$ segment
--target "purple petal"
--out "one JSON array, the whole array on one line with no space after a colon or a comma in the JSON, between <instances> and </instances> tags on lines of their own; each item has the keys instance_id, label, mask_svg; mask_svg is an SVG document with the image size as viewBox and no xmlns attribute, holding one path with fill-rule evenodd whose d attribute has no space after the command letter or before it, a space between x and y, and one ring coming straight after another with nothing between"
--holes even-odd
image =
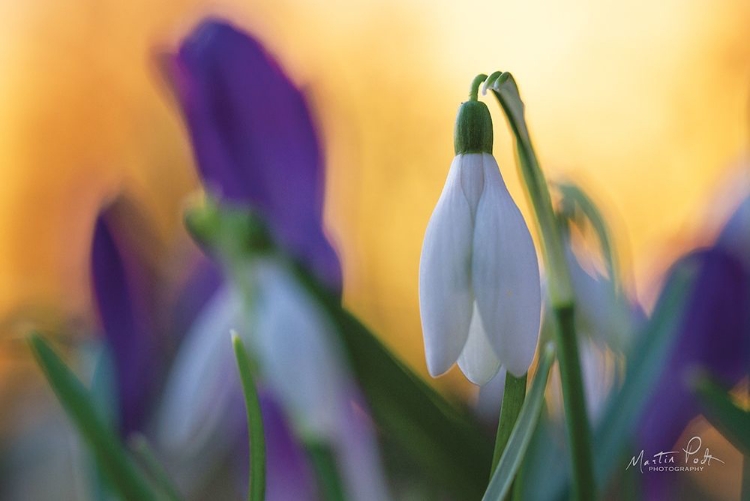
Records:
<instances>
[{"instance_id":1,"label":"purple petal","mask_svg":"<svg viewBox=\"0 0 750 501\"><path fill-rule=\"evenodd\" d=\"M224 22L212 19L202 22L184 43L176 56L167 63L167 71L181 103L188 125L200 173L209 189L217 191L228 200L249 205L264 215L281 243L335 290L340 289L341 275L339 262L322 229L323 179L324 174L321 154L312 118L303 95L257 41Z\"/></svg>"},{"instance_id":2,"label":"purple petal","mask_svg":"<svg viewBox=\"0 0 750 501\"><path fill-rule=\"evenodd\" d=\"M153 380L158 366L156 340L147 306L147 279L135 259L113 231L105 213L96 221L92 245L92 273L93 289L102 329L113 355L116 374L118 398L120 403L120 425L123 435L141 428L154 388Z\"/></svg>"},{"instance_id":3,"label":"purple petal","mask_svg":"<svg viewBox=\"0 0 750 501\"><path fill-rule=\"evenodd\" d=\"M734 385L747 373L750 349L750 275L737 259L720 248L715 247L693 253L685 259L697 264L699 269L693 291L683 316L675 347L656 386L655 392L646 408L647 413L640 428L640 440L644 449L657 452L671 448L690 420L699 413L699 408L686 382L691 370L698 366L704 367L715 377L728 386Z\"/></svg>"}]
</instances>

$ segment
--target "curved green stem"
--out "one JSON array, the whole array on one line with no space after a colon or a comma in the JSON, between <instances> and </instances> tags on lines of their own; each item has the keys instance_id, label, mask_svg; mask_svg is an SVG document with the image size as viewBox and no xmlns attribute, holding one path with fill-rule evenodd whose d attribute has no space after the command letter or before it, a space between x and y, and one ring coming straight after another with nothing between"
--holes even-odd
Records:
<instances>
[{"instance_id":1,"label":"curved green stem","mask_svg":"<svg viewBox=\"0 0 750 501\"><path fill-rule=\"evenodd\" d=\"M469 99L472 101L478 101L479 88L484 81L488 78L486 74L479 74L473 80L470 88Z\"/></svg>"}]
</instances>

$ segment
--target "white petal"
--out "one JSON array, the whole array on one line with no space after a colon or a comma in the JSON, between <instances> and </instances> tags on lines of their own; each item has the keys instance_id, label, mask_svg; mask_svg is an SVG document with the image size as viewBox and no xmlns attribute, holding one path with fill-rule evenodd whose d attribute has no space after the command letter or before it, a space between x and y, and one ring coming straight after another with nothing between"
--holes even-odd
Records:
<instances>
[{"instance_id":1,"label":"white petal","mask_svg":"<svg viewBox=\"0 0 750 501\"><path fill-rule=\"evenodd\" d=\"M219 290L201 312L187 334L177 354L165 386L164 397L157 414L157 434L160 445L169 450L179 450L185 454L201 448L205 441L213 438L232 392L238 388L230 380L236 380L232 369L233 357L229 330L241 327L242 311L239 297L232 289L224 288Z\"/></svg>"},{"instance_id":2,"label":"white petal","mask_svg":"<svg viewBox=\"0 0 750 501\"><path fill-rule=\"evenodd\" d=\"M455 363L464 347L468 334L472 311L473 297L470 285L471 267L471 245L473 230L471 211L460 181L461 156L457 156L452 163L445 186L427 227L420 261L419 284L420 309L428 370L433 377L443 374Z\"/></svg>"},{"instance_id":3,"label":"white petal","mask_svg":"<svg viewBox=\"0 0 750 501\"><path fill-rule=\"evenodd\" d=\"M496 162L490 154L484 154L484 190L477 210L473 244L472 273L473 286L478 308L488 338L498 357L509 372L518 377L527 371L533 359L540 329L541 299L539 270L536 253L529 231L519 210L505 187Z\"/></svg>"},{"instance_id":4,"label":"white petal","mask_svg":"<svg viewBox=\"0 0 750 501\"><path fill-rule=\"evenodd\" d=\"M501 364L493 349L490 345L483 327L482 322L477 309L475 302L467 342L458 360L458 364L462 371L471 382L478 385L484 385L497 374Z\"/></svg>"},{"instance_id":5,"label":"white petal","mask_svg":"<svg viewBox=\"0 0 750 501\"><path fill-rule=\"evenodd\" d=\"M614 383L615 368L611 353L607 352L606 347L600 347L597 343L585 340L580 345L580 357L583 383L589 419L596 424L601 415L605 403Z\"/></svg>"},{"instance_id":6,"label":"white petal","mask_svg":"<svg viewBox=\"0 0 750 501\"><path fill-rule=\"evenodd\" d=\"M623 294L617 295L612 283L609 278L599 275L594 276L584 269L572 251L569 246L566 250L566 256L569 267L572 284L577 306L576 313L576 328L579 333L584 333L595 339L605 342L618 351L622 351L626 349L630 340L632 324L629 311L630 307L627 297Z\"/></svg>"},{"instance_id":7,"label":"white petal","mask_svg":"<svg viewBox=\"0 0 750 501\"><path fill-rule=\"evenodd\" d=\"M302 287L285 267L278 263L270 261L256 265L257 288L257 321L253 343L257 348L260 359L261 369L286 410L299 434L320 440L330 440L335 437L338 420L346 397L343 386L346 379L346 372L342 354L332 335L333 329L329 321L316 302Z\"/></svg>"}]
</instances>

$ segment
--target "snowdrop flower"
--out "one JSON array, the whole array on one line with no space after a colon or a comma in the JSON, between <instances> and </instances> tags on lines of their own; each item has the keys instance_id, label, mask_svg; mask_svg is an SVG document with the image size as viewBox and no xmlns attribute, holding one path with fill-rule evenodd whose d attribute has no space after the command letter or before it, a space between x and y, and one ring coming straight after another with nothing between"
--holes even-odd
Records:
<instances>
[{"instance_id":1,"label":"snowdrop flower","mask_svg":"<svg viewBox=\"0 0 750 501\"><path fill-rule=\"evenodd\" d=\"M456 362L469 380L477 384L486 384L503 366L514 376L521 376L528 370L533 358L540 328L541 297L538 261L530 233L518 208L508 192L492 153L492 123L487 105L472 99L460 106L455 131L455 157L451 165L446 183L426 230L421 257L419 283L420 307L428 370L433 377L443 374Z\"/></svg>"}]
</instances>

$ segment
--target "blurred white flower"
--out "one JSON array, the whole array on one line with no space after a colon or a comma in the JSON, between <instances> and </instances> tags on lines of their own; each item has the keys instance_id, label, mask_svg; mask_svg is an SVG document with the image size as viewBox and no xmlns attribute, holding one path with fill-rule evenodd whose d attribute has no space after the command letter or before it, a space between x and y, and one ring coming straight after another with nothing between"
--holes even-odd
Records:
<instances>
[{"instance_id":1,"label":"blurred white flower","mask_svg":"<svg viewBox=\"0 0 750 501\"><path fill-rule=\"evenodd\" d=\"M631 301L625 292L616 288L610 277L594 272L586 271L568 244L566 253L576 305L576 330L579 334L586 335L600 342L606 343L612 349L619 352L626 352L634 338L635 330L643 315L638 304Z\"/></svg>"},{"instance_id":2,"label":"blurred white flower","mask_svg":"<svg viewBox=\"0 0 750 501\"><path fill-rule=\"evenodd\" d=\"M344 355L333 337L333 326L314 298L302 287L288 269L275 258L261 258L250 268L251 282L254 286L252 332L246 336L246 340L258 357L263 375L286 409L296 428L302 435L320 440L335 438L339 414L347 404L347 393L345 389L347 378L347 371L344 365Z\"/></svg>"}]
</instances>

